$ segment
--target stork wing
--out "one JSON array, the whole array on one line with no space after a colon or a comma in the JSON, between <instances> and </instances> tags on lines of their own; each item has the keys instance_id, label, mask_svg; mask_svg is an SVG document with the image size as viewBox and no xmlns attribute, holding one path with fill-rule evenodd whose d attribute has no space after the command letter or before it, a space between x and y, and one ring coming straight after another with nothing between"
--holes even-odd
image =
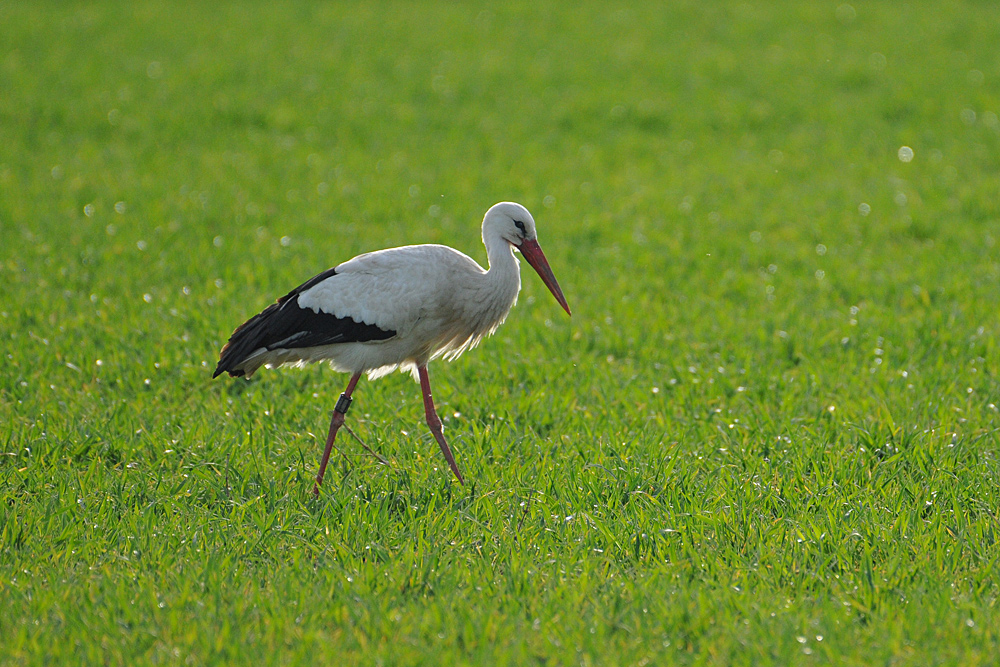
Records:
<instances>
[{"instance_id":1,"label":"stork wing","mask_svg":"<svg viewBox=\"0 0 1000 667\"><path fill-rule=\"evenodd\" d=\"M226 371L238 375L242 374L237 367L250 355L261 349L267 350L315 347L340 343L385 340L396 335L395 331L322 310L304 306L298 302L302 294L336 276L337 268L332 268L314 277L291 291L276 302L238 327L222 350L213 378Z\"/></svg>"}]
</instances>

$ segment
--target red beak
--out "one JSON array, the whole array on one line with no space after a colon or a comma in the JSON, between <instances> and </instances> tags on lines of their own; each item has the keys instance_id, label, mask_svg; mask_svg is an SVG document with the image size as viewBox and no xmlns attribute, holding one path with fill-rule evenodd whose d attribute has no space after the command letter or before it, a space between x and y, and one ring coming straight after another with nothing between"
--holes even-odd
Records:
<instances>
[{"instance_id":1,"label":"red beak","mask_svg":"<svg viewBox=\"0 0 1000 667\"><path fill-rule=\"evenodd\" d=\"M518 248L526 260L538 274L553 295L566 312L571 315L571 312L560 287L548 263L544 254L537 241L525 239Z\"/></svg>"}]
</instances>

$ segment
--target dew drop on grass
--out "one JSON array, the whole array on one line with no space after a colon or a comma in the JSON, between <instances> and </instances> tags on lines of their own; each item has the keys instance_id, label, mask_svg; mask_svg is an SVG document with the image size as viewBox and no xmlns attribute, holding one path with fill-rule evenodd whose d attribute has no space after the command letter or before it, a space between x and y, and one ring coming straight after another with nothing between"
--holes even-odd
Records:
<instances>
[{"instance_id":1,"label":"dew drop on grass","mask_svg":"<svg viewBox=\"0 0 1000 667\"><path fill-rule=\"evenodd\" d=\"M841 23L846 25L854 21L857 16L857 12L853 6L847 3L839 5L836 9L836 17Z\"/></svg>"},{"instance_id":2,"label":"dew drop on grass","mask_svg":"<svg viewBox=\"0 0 1000 667\"><path fill-rule=\"evenodd\" d=\"M871 212L871 208L869 204L862 202L858 208L859 214L863 216L867 216Z\"/></svg>"},{"instance_id":3,"label":"dew drop on grass","mask_svg":"<svg viewBox=\"0 0 1000 667\"><path fill-rule=\"evenodd\" d=\"M908 146L903 146L899 147L897 154L898 158L901 162L908 163L912 161L914 157L914 153L913 149Z\"/></svg>"},{"instance_id":4,"label":"dew drop on grass","mask_svg":"<svg viewBox=\"0 0 1000 667\"><path fill-rule=\"evenodd\" d=\"M95 210L94 204L88 204L84 206L83 211L86 217L93 217Z\"/></svg>"}]
</instances>

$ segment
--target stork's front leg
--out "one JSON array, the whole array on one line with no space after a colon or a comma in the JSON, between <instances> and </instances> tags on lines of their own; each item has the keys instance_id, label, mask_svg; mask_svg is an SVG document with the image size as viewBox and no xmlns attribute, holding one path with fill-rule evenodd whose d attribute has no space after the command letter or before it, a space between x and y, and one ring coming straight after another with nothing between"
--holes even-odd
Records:
<instances>
[{"instance_id":1,"label":"stork's front leg","mask_svg":"<svg viewBox=\"0 0 1000 667\"><path fill-rule=\"evenodd\" d=\"M443 434L443 428L442 423L436 412L433 402L428 373L426 366L419 366L418 370L425 410L426 422L439 445L452 471L460 483L464 486L464 480L459 470L452 453Z\"/></svg>"},{"instance_id":2,"label":"stork's front leg","mask_svg":"<svg viewBox=\"0 0 1000 667\"><path fill-rule=\"evenodd\" d=\"M314 496L319 496L319 487L323 480L336 436L339 429L343 424L351 402L351 395L359 380L361 373L359 372L352 376L345 391L340 397L334 409L329 429L326 445L314 486Z\"/></svg>"}]
</instances>

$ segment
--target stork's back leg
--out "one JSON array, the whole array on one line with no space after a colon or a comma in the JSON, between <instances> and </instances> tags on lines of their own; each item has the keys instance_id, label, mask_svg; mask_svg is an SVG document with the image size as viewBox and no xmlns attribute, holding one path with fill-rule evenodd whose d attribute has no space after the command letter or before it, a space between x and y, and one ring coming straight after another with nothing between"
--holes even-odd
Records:
<instances>
[{"instance_id":1,"label":"stork's back leg","mask_svg":"<svg viewBox=\"0 0 1000 667\"><path fill-rule=\"evenodd\" d=\"M314 486L314 495L318 497L319 487L322 483L338 430L344 423L347 411L350 406L352 394L360 378L361 373L357 372L352 376L345 391L340 397L333 411L324 453L321 462Z\"/></svg>"}]
</instances>

